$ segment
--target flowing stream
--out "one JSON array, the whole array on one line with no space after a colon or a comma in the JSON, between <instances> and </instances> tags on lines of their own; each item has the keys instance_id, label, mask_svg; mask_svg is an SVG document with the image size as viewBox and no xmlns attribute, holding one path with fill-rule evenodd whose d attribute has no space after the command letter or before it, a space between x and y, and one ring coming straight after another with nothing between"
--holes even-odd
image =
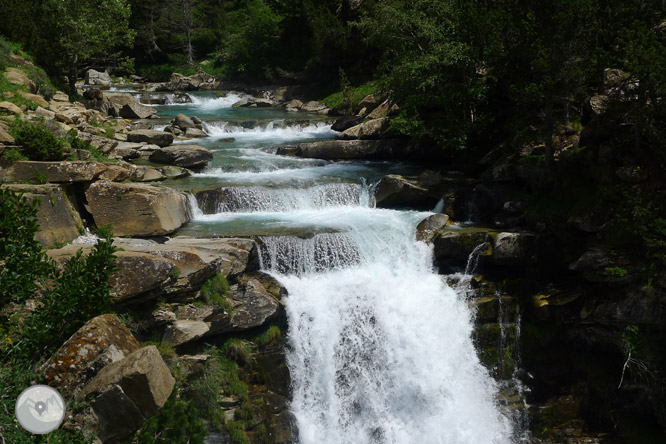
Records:
<instances>
[{"instance_id":1,"label":"flowing stream","mask_svg":"<svg viewBox=\"0 0 666 444\"><path fill-rule=\"evenodd\" d=\"M401 444L487 444L511 442L512 426L496 406L497 385L479 362L472 341L473 315L462 295L458 295L432 268L432 249L415 240L415 226L431 213L375 209L372 186L385 174L414 172L409 165L379 162L329 162L276 156L276 145L336 136L322 116L288 113L275 109L238 109L229 107L236 96L220 98L202 94L192 96L192 103L158 106L160 115L166 119L180 112L203 118L209 138L192 141L214 149L214 161L207 169L189 178L170 182L171 186L185 190L205 188L217 191L208 203L191 198L192 205L208 208L208 214L195 210L195 219L178 233L186 235L259 235L262 268L277 277L290 292L286 302L289 326L287 358L293 385L291 408L297 419L300 444L372 443Z\"/></svg>"}]
</instances>

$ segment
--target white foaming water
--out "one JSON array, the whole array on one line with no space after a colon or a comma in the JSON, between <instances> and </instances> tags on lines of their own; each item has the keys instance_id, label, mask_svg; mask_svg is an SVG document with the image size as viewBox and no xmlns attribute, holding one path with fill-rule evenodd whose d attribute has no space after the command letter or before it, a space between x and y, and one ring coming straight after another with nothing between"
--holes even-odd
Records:
<instances>
[{"instance_id":1,"label":"white foaming water","mask_svg":"<svg viewBox=\"0 0 666 444\"><path fill-rule=\"evenodd\" d=\"M369 193L368 188L365 184L345 183L331 183L305 188L298 188L280 189L260 187L225 187L216 192L202 195L202 206L215 208L217 213L224 212L285 212L302 209L316 209L343 206L369 206Z\"/></svg>"},{"instance_id":2,"label":"white foaming water","mask_svg":"<svg viewBox=\"0 0 666 444\"><path fill-rule=\"evenodd\" d=\"M191 105L200 109L208 111L212 111L225 108L230 108L235 103L242 99L245 95L241 93L233 93L231 92L222 97L202 97L192 94L188 94L192 102Z\"/></svg>"},{"instance_id":3,"label":"white foaming water","mask_svg":"<svg viewBox=\"0 0 666 444\"><path fill-rule=\"evenodd\" d=\"M414 240L415 225L428 214L368 209L354 210L337 210L338 224L348 226L345 233L317 235L311 239L263 238L262 253L264 268L276 275L290 292L286 302L290 328L288 356L293 388L291 408L297 419L301 444L405 444L409 443L488 444L509 442L512 426L499 412L494 400L497 387L477 358L471 338L472 315L465 302L432 271L432 249Z\"/></svg>"},{"instance_id":4,"label":"white foaming water","mask_svg":"<svg viewBox=\"0 0 666 444\"><path fill-rule=\"evenodd\" d=\"M246 128L227 122L214 122L206 123L204 128L209 136L217 138L226 137L261 139L269 138L274 139L293 140L330 136L334 136L338 133L332 130L330 123L321 122L305 124L286 125L284 121L277 120L269 122L265 125L261 125L250 128Z\"/></svg>"}]
</instances>

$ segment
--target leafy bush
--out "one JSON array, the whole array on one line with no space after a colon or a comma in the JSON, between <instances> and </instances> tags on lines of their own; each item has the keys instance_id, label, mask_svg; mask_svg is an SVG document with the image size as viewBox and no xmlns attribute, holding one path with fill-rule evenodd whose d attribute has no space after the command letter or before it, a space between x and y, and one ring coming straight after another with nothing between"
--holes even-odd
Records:
<instances>
[{"instance_id":1,"label":"leafy bush","mask_svg":"<svg viewBox=\"0 0 666 444\"><path fill-rule=\"evenodd\" d=\"M39 161L46 160L62 160L64 156L65 141L57 136L43 124L24 121L19 120L13 123L10 128L10 132L15 139L17 144L23 146L23 152L31 160L35 160Z\"/></svg>"},{"instance_id":2,"label":"leafy bush","mask_svg":"<svg viewBox=\"0 0 666 444\"><path fill-rule=\"evenodd\" d=\"M155 415L147 421L144 424L137 436L139 444L158 444L162 443L175 444L202 444L207 434L207 430L200 416L199 412L192 402L183 398L179 398L178 394L180 390L176 387L162 409Z\"/></svg>"},{"instance_id":3,"label":"leafy bush","mask_svg":"<svg viewBox=\"0 0 666 444\"><path fill-rule=\"evenodd\" d=\"M29 159L19 151L13 148L12 149L8 149L2 153L2 157L0 160L0 165L4 166L8 166L17 161L27 160Z\"/></svg>"}]
</instances>

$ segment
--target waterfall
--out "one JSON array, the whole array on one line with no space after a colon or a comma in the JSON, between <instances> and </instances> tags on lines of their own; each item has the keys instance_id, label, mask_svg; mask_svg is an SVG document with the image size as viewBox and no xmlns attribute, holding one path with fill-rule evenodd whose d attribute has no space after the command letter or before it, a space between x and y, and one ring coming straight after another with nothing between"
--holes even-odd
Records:
<instances>
[{"instance_id":1,"label":"waterfall","mask_svg":"<svg viewBox=\"0 0 666 444\"><path fill-rule=\"evenodd\" d=\"M424 214L366 209L372 216L372 224L355 224L346 234L320 235L310 239L262 239L262 262L265 269L278 277L288 289L287 310L290 325L288 359L293 388L292 410L297 418L301 444L320 443L396 443L505 443L512 432L509 421L498 412L495 402L497 387L477 358L471 338L472 314L467 304L432 271L432 250L424 244L413 241L416 224Z\"/></svg>"}]
</instances>

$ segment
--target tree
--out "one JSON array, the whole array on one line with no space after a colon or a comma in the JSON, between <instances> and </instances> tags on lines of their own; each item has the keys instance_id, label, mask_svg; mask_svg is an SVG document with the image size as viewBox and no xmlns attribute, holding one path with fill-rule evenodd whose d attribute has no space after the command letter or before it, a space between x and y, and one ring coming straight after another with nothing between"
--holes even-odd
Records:
<instances>
[{"instance_id":1,"label":"tree","mask_svg":"<svg viewBox=\"0 0 666 444\"><path fill-rule=\"evenodd\" d=\"M50 29L50 35L42 35L43 39L49 43L50 51L41 51L40 58L56 70L65 72L68 78L70 95L76 92L75 84L80 66L95 60L106 60L114 49L120 46L132 46L135 32L129 29L130 8L127 0L46 0L43 7L42 20L45 29Z\"/></svg>"}]
</instances>

